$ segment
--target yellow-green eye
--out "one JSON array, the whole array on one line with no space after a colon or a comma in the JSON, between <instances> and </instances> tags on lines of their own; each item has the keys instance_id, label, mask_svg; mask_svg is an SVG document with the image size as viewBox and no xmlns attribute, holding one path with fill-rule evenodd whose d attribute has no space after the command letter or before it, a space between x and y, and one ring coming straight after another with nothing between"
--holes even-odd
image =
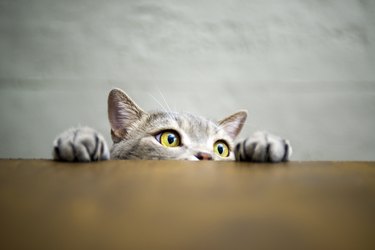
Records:
<instances>
[{"instance_id":1,"label":"yellow-green eye","mask_svg":"<svg viewBox=\"0 0 375 250\"><path fill-rule=\"evenodd\" d=\"M219 140L221 141L217 141L214 145L214 152L218 155L222 157L228 157L229 155L229 148L227 144L223 141Z\"/></svg>"},{"instance_id":2,"label":"yellow-green eye","mask_svg":"<svg viewBox=\"0 0 375 250\"><path fill-rule=\"evenodd\" d=\"M176 147L180 146L180 138L178 133L173 131L166 131L164 132L163 132L157 136L158 139L161 144L166 147Z\"/></svg>"}]
</instances>

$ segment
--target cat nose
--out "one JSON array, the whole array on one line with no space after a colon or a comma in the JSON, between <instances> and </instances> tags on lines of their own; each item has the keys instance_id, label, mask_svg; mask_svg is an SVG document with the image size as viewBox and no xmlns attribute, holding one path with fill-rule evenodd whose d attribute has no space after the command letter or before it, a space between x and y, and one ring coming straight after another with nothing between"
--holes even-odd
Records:
<instances>
[{"instance_id":1,"label":"cat nose","mask_svg":"<svg viewBox=\"0 0 375 250\"><path fill-rule=\"evenodd\" d=\"M212 160L212 155L208 153L200 152L198 152L195 156L197 159L202 160Z\"/></svg>"}]
</instances>

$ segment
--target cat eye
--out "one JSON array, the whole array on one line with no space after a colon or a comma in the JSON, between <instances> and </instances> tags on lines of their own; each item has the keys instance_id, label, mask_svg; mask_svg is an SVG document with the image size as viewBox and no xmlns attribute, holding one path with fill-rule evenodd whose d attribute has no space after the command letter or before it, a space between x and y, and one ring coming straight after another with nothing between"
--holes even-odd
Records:
<instances>
[{"instance_id":1,"label":"cat eye","mask_svg":"<svg viewBox=\"0 0 375 250\"><path fill-rule=\"evenodd\" d=\"M164 131L157 135L156 134L156 138L159 142L161 144L166 147L177 147L181 145L180 141L180 137L178 133L174 131Z\"/></svg>"},{"instance_id":2,"label":"cat eye","mask_svg":"<svg viewBox=\"0 0 375 250\"><path fill-rule=\"evenodd\" d=\"M223 140L218 140L220 141L215 142L214 147L214 152L218 155L222 157L228 157L229 155L229 148L226 142L222 141Z\"/></svg>"}]
</instances>

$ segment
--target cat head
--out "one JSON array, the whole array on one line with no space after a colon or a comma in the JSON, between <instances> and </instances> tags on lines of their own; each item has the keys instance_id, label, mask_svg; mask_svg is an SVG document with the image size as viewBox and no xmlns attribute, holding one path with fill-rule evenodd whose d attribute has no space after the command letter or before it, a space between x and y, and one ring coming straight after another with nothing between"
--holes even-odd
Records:
<instances>
[{"instance_id":1,"label":"cat head","mask_svg":"<svg viewBox=\"0 0 375 250\"><path fill-rule=\"evenodd\" d=\"M108 115L111 128L111 133L113 144L111 151L111 159L164 159L187 160L234 160L233 148L235 139L240 132L246 119L247 115L247 111L240 111L229 116L217 122L212 121L205 118L187 113L163 112L144 112L126 93L119 89L114 89L109 93L108 102Z\"/></svg>"}]
</instances>

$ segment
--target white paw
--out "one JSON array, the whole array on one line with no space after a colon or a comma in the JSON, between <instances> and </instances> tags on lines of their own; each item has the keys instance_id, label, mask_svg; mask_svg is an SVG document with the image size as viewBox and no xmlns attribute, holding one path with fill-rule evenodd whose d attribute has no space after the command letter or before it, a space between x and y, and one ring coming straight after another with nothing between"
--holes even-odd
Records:
<instances>
[{"instance_id":1,"label":"white paw","mask_svg":"<svg viewBox=\"0 0 375 250\"><path fill-rule=\"evenodd\" d=\"M288 161L292 154L292 148L287 140L281 138L277 136L270 134L266 132L256 132L253 136L241 142L236 145L236 159L240 161L266 162L279 162Z\"/></svg>"},{"instance_id":2,"label":"white paw","mask_svg":"<svg viewBox=\"0 0 375 250\"><path fill-rule=\"evenodd\" d=\"M108 160L110 155L107 145L103 137L98 133L94 130L88 127L80 127L71 129L64 132L56 138L53 144L54 148L53 153L53 160L76 162L84 162L104 160Z\"/></svg>"}]
</instances>

